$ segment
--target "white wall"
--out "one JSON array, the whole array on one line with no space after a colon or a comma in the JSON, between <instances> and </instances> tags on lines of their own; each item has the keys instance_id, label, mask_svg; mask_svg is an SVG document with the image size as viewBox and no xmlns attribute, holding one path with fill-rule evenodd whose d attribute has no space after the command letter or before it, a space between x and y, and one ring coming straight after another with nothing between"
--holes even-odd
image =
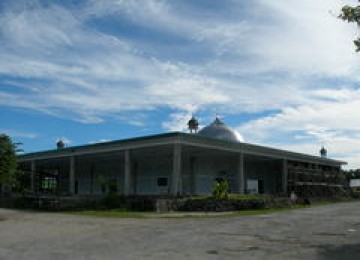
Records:
<instances>
[{"instance_id":1,"label":"white wall","mask_svg":"<svg viewBox=\"0 0 360 260\"><path fill-rule=\"evenodd\" d=\"M350 188L351 187L355 187L353 188L357 187L360 187L360 179L351 179L349 183Z\"/></svg>"}]
</instances>

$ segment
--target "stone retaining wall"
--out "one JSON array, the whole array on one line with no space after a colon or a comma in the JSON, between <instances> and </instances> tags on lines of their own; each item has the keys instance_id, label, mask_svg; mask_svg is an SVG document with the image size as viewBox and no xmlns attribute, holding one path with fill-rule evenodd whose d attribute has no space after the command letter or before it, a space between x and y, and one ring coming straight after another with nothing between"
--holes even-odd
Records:
<instances>
[{"instance_id":1,"label":"stone retaining wall","mask_svg":"<svg viewBox=\"0 0 360 260\"><path fill-rule=\"evenodd\" d=\"M266 197L259 199L226 199L204 198L205 199L150 196L135 196L127 197L121 196L93 197L85 197L75 196L73 197L6 197L0 198L0 207L15 208L39 209L55 211L60 210L80 210L84 209L99 210L118 208L125 208L134 211L154 211L159 212L176 211L199 212L215 212L236 211L248 209L273 208L289 206L289 198L282 198ZM311 201L343 201L349 198L327 198L325 199L311 199ZM298 199L297 204L304 204L303 199Z\"/></svg>"},{"instance_id":2,"label":"stone retaining wall","mask_svg":"<svg viewBox=\"0 0 360 260\"><path fill-rule=\"evenodd\" d=\"M256 209L265 208L265 201L257 199L256 200L252 199L246 200L248 199L235 200L237 199L216 199L211 198L207 199L190 199L176 203L174 210L185 211L190 211L195 212L199 211L204 212L216 212L233 211L237 211L247 209Z\"/></svg>"}]
</instances>

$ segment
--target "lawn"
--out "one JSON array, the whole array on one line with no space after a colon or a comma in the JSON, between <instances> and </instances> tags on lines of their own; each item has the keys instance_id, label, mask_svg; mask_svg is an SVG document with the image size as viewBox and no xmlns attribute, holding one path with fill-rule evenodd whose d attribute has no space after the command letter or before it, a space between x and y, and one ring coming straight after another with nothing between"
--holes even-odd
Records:
<instances>
[{"instance_id":1,"label":"lawn","mask_svg":"<svg viewBox=\"0 0 360 260\"><path fill-rule=\"evenodd\" d=\"M231 217L259 215L269 214L277 212L293 210L305 208L310 206L297 205L294 207L270 208L271 209L261 209L245 210L233 212L166 212L162 213L148 212L144 212L128 211L125 209L101 210L95 210L71 211L66 213L70 214L92 216L99 217L122 218L208 218Z\"/></svg>"}]
</instances>

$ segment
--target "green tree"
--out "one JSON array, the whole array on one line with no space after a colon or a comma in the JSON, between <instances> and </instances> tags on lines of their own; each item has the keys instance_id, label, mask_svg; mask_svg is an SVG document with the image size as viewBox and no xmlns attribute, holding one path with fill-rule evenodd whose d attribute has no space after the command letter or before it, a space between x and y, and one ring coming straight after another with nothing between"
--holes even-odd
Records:
<instances>
[{"instance_id":1,"label":"green tree","mask_svg":"<svg viewBox=\"0 0 360 260\"><path fill-rule=\"evenodd\" d=\"M351 169L347 170L342 170L342 173L348 180L353 179L359 179L360 177L360 169Z\"/></svg>"},{"instance_id":2,"label":"green tree","mask_svg":"<svg viewBox=\"0 0 360 260\"><path fill-rule=\"evenodd\" d=\"M4 134L0 134L0 183L7 186L15 189L17 185L19 172L17 168L17 164L16 153L20 151L18 148L19 143L14 143L8 135Z\"/></svg>"},{"instance_id":3,"label":"green tree","mask_svg":"<svg viewBox=\"0 0 360 260\"><path fill-rule=\"evenodd\" d=\"M339 17L340 18L350 23L356 23L360 28L360 5L356 6L351 6L345 5L347 6L342 7ZM359 37L353 41L356 47L356 51L359 52L360 52L360 37Z\"/></svg>"}]
</instances>

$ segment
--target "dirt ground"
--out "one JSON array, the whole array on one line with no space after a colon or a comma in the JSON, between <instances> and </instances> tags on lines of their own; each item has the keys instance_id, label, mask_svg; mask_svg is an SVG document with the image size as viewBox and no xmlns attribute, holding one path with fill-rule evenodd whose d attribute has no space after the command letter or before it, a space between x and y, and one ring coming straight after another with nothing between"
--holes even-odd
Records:
<instances>
[{"instance_id":1,"label":"dirt ground","mask_svg":"<svg viewBox=\"0 0 360 260\"><path fill-rule=\"evenodd\" d=\"M227 218L167 218L125 219L105 218L49 213L37 213L0 209L0 259L54 259L209 259L360 259L360 202L350 202L309 208L257 216L247 216Z\"/></svg>"}]
</instances>

